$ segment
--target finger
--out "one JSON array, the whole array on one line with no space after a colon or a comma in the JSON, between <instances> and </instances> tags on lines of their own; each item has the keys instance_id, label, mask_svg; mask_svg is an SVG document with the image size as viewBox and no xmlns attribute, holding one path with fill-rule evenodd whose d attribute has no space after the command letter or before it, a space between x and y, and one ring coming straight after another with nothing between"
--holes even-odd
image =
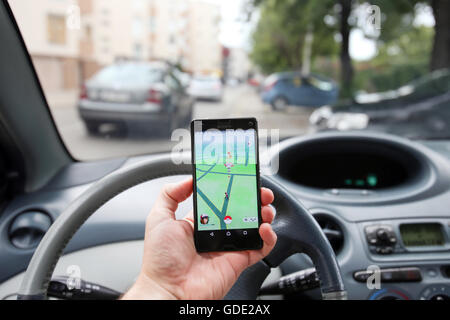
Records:
<instances>
[{"instance_id":1,"label":"finger","mask_svg":"<svg viewBox=\"0 0 450 320\"><path fill-rule=\"evenodd\" d=\"M249 266L253 264L266 257L271 251L274 247L277 241L277 237L270 224L264 223L260 225L259 233L263 241L263 245L262 249L255 251L250 251Z\"/></svg>"},{"instance_id":2,"label":"finger","mask_svg":"<svg viewBox=\"0 0 450 320\"><path fill-rule=\"evenodd\" d=\"M262 223L260 228L259 231L261 237L263 241L264 242L263 247L260 251L261 251L262 258L267 256L275 246L277 240L277 236L273 230L270 224L266 223Z\"/></svg>"},{"instance_id":3,"label":"finger","mask_svg":"<svg viewBox=\"0 0 450 320\"><path fill-rule=\"evenodd\" d=\"M269 206L263 206L261 210L261 214L263 223L267 223L271 224L274 218L274 213L273 209Z\"/></svg>"},{"instance_id":4,"label":"finger","mask_svg":"<svg viewBox=\"0 0 450 320\"><path fill-rule=\"evenodd\" d=\"M270 189L266 188L261 188L261 202L262 206L264 206L268 205L272 203L274 199L274 195L272 191Z\"/></svg>"},{"instance_id":5,"label":"finger","mask_svg":"<svg viewBox=\"0 0 450 320\"><path fill-rule=\"evenodd\" d=\"M154 206L155 211L160 212L166 210L174 214L172 216L173 218L179 203L187 199L192 193L193 188L193 184L192 177L180 182L167 184L164 186L157 199Z\"/></svg>"}]
</instances>

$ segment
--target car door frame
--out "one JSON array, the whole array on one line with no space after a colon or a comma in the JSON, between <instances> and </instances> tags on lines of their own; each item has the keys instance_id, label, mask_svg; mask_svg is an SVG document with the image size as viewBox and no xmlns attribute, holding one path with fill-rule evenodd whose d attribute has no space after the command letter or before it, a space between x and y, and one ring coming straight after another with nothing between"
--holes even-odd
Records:
<instances>
[{"instance_id":1,"label":"car door frame","mask_svg":"<svg viewBox=\"0 0 450 320\"><path fill-rule=\"evenodd\" d=\"M0 84L0 120L5 129L20 152L24 162L26 174L25 191L29 192L37 190L42 187L65 166L76 161L65 146L56 126L35 69L11 9L7 1L0 1L0 43L2 43L2 50L0 50Z\"/></svg>"}]
</instances>

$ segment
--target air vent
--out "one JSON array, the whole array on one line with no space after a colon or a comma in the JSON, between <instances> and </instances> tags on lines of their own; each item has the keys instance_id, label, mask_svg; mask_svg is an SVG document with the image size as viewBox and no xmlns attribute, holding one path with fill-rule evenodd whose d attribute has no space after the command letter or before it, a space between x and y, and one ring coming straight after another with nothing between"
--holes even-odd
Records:
<instances>
[{"instance_id":1,"label":"air vent","mask_svg":"<svg viewBox=\"0 0 450 320\"><path fill-rule=\"evenodd\" d=\"M36 247L44 235L50 227L52 223L52 221L49 215L40 211L27 211L18 215L13 221L10 227L9 232L9 238L12 244L16 247L22 249L32 249Z\"/></svg>"},{"instance_id":2,"label":"air vent","mask_svg":"<svg viewBox=\"0 0 450 320\"><path fill-rule=\"evenodd\" d=\"M327 214L317 213L319 214L314 214L314 217L319 224L332 247L336 255L339 253L343 246L344 242L344 238L343 231L340 225L336 220L336 219Z\"/></svg>"},{"instance_id":3,"label":"air vent","mask_svg":"<svg viewBox=\"0 0 450 320\"><path fill-rule=\"evenodd\" d=\"M450 278L450 265L444 265L446 266L442 266L441 270L444 277L449 278Z\"/></svg>"}]
</instances>

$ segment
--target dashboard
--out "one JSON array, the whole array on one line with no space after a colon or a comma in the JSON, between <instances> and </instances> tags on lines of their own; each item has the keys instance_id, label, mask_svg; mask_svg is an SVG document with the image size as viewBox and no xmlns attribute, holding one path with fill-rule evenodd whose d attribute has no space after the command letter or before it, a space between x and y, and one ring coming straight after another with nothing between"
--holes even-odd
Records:
<instances>
[{"instance_id":1,"label":"dashboard","mask_svg":"<svg viewBox=\"0 0 450 320\"><path fill-rule=\"evenodd\" d=\"M366 133L335 133L331 132L285 140L271 149L269 155L279 169L274 177L302 202L315 217L335 251L350 299L426 299L441 300L450 298L450 143L443 141L428 141L414 142L394 136ZM145 219L163 183L175 181L180 177L168 177L147 182L127 190L102 206L75 235L67 247L54 275L65 273L67 264L83 265L82 278L105 285L122 292L132 283L139 269ZM62 170L43 190L18 197L7 206L0 215L0 260L8 262L0 264L0 300L15 293L28 263L41 237L66 206L98 179L119 168L152 156L141 157L74 164ZM271 276L276 277L312 267L311 261L305 254L297 254L287 259ZM310 299L321 297L315 289L283 297L289 299L299 298ZM192 206L189 199L179 207L176 218L182 218ZM379 282L372 283L374 270L378 270ZM270 169L261 167L262 174L269 173Z\"/></svg>"}]
</instances>

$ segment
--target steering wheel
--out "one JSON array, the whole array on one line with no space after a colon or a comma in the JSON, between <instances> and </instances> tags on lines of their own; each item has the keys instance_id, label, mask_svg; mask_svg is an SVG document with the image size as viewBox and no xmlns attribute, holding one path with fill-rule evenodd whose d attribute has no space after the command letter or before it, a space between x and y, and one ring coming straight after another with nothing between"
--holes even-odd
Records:
<instances>
[{"instance_id":1,"label":"steering wheel","mask_svg":"<svg viewBox=\"0 0 450 320\"><path fill-rule=\"evenodd\" d=\"M90 216L105 203L120 193L138 184L161 177L188 174L192 174L192 166L188 164L175 164L170 156L158 156L120 169L99 180L91 186L80 196L58 217L42 239L30 262L20 287L17 299L30 300L46 299L48 286L55 267L65 247L75 233ZM266 258L245 270L225 298L230 299L255 299L264 280L270 272L270 268L277 266L292 254L303 252L309 255L314 263L320 280L323 299L346 299L346 293L334 252L318 224L312 216L286 189L269 177L261 176L261 185L272 190L275 197L273 205L276 209L277 213L272 225L278 237L277 245Z\"/></svg>"}]
</instances>

